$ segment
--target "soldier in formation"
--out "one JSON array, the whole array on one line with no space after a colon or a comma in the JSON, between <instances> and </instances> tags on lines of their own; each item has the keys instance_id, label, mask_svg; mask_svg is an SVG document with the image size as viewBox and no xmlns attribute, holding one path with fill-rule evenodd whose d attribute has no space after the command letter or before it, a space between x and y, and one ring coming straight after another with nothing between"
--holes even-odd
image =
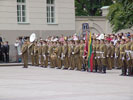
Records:
<instances>
[{"instance_id":1,"label":"soldier in formation","mask_svg":"<svg viewBox=\"0 0 133 100\"><path fill-rule=\"evenodd\" d=\"M68 70L73 70L84 71L88 69L87 65L88 61L87 57L84 56L85 41L81 39L82 40L67 40L63 41L63 42L58 40L54 41L47 41L45 40L35 41L32 43L28 43L26 40L24 44L23 43L22 51L22 55L24 63L24 68L27 68L28 66L28 52L31 59L32 65L32 66L36 66L46 68L47 68L49 64L51 68L54 68ZM122 75L126 76L124 75L132 76L133 74L133 41L129 38L127 36L127 38L119 40L114 45L114 41L111 41L103 39L92 38L92 46L93 52L92 52L94 56L93 57L93 72L104 73L106 73L106 70L111 70L117 66L117 68L122 70L121 76Z\"/></svg>"}]
</instances>

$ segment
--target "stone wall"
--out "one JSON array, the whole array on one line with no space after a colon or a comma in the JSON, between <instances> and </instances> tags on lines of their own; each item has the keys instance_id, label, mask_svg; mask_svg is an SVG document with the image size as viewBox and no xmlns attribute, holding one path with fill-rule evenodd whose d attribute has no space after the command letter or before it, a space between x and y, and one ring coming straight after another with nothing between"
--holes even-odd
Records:
<instances>
[{"instance_id":1,"label":"stone wall","mask_svg":"<svg viewBox=\"0 0 133 100\"><path fill-rule=\"evenodd\" d=\"M90 31L93 33L99 34L97 33L105 34L109 34L113 33L112 30L111 26L107 19L106 20L106 16L86 16L88 17L84 16L76 16L76 33L81 34L82 34L82 24L85 23L89 23ZM122 32L129 32L133 33L133 27L132 29L122 30L117 33Z\"/></svg>"}]
</instances>

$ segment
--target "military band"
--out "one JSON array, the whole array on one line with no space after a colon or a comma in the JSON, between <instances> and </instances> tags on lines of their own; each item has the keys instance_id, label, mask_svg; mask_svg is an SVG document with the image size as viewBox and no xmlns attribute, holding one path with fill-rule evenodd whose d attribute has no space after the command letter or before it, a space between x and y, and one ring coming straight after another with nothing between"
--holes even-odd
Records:
<instances>
[{"instance_id":1,"label":"military band","mask_svg":"<svg viewBox=\"0 0 133 100\"><path fill-rule=\"evenodd\" d=\"M42 40L38 41L35 41L31 43L28 43L26 40L24 44L23 43L22 51L22 55L24 63L24 68L27 68L28 66L28 52L31 59L32 65L33 66L38 66L46 68L49 64L51 68L54 68L68 70L73 70L84 71L88 69L87 65L88 61L86 57L84 55L85 41L83 40L65 40L64 42L56 41L49 41ZM121 67L122 73L120 74L126 76L124 75L132 76L133 74L133 43L129 38L125 39L120 40L122 41L117 41L116 45L111 41L110 43L109 41L102 39L101 40L94 38L92 38L93 44L92 43L93 48L93 52L92 53L94 54L93 59L93 72L104 73L106 73L106 70L112 70L112 69L117 67L119 70Z\"/></svg>"}]
</instances>

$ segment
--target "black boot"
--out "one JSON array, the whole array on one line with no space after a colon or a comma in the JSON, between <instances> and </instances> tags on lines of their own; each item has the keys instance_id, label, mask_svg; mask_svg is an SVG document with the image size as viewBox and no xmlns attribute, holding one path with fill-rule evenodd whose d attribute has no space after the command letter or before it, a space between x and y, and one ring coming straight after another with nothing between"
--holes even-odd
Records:
<instances>
[{"instance_id":1,"label":"black boot","mask_svg":"<svg viewBox=\"0 0 133 100\"><path fill-rule=\"evenodd\" d=\"M127 76L131 76L131 67L128 67L128 72Z\"/></svg>"},{"instance_id":2,"label":"black boot","mask_svg":"<svg viewBox=\"0 0 133 100\"><path fill-rule=\"evenodd\" d=\"M96 64L95 68L95 72L97 72L97 70L98 66Z\"/></svg>"},{"instance_id":3,"label":"black boot","mask_svg":"<svg viewBox=\"0 0 133 100\"><path fill-rule=\"evenodd\" d=\"M102 66L98 66L99 72L100 73L102 73Z\"/></svg>"},{"instance_id":4,"label":"black boot","mask_svg":"<svg viewBox=\"0 0 133 100\"><path fill-rule=\"evenodd\" d=\"M103 73L106 73L106 66L103 66Z\"/></svg>"}]
</instances>

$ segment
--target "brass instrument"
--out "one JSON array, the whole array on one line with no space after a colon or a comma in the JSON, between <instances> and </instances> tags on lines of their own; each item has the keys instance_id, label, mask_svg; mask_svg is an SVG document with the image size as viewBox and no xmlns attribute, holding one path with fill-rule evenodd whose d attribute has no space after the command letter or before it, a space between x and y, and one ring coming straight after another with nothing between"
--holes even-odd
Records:
<instances>
[{"instance_id":1,"label":"brass instrument","mask_svg":"<svg viewBox=\"0 0 133 100\"><path fill-rule=\"evenodd\" d=\"M57 48L53 48L53 53L51 55L51 59L55 60L57 57L58 48L56 47Z\"/></svg>"}]
</instances>

